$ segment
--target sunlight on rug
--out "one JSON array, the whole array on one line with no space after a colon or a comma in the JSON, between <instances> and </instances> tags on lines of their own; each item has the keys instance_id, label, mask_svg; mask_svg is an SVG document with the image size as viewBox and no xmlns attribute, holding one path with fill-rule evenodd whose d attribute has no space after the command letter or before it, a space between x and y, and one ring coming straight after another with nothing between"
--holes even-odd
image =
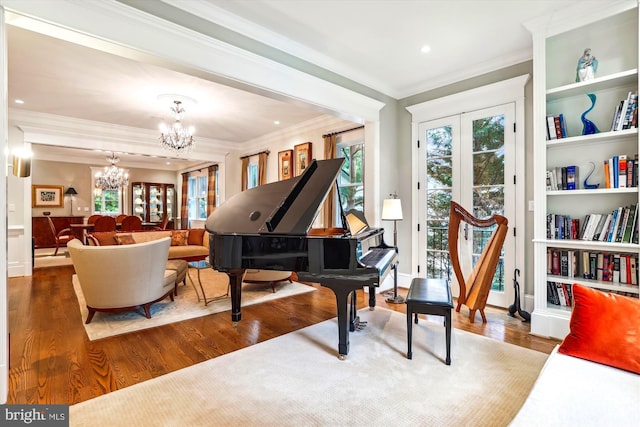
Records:
<instances>
[{"instance_id":1,"label":"sunlight on rug","mask_svg":"<svg viewBox=\"0 0 640 427\"><path fill-rule=\"evenodd\" d=\"M90 340L95 340L158 326L229 310L231 309L230 296L225 296L228 285L228 278L226 274L220 273L212 269L201 270L201 278L207 299L221 295L220 299L210 302L205 307L197 280L197 272L191 269L189 273L198 287L197 293L188 278L186 287L181 284L178 288L178 295L172 303L169 298L151 305L151 319L145 318L143 309L139 307L134 310L118 313L105 313L97 312L90 324L84 324L87 316L86 303L76 276L73 277L73 285L78 301L84 327ZM314 287L296 282L283 281L277 284L275 294L268 283L262 284L244 283L242 294L242 306L250 305L302 293L314 291Z\"/></svg>"},{"instance_id":2,"label":"sunlight on rug","mask_svg":"<svg viewBox=\"0 0 640 427\"><path fill-rule=\"evenodd\" d=\"M33 267L36 268L52 267L68 265L72 265L72 261L69 254L65 248L61 248L55 256L53 254L56 249L50 248L44 249L35 249L34 263Z\"/></svg>"},{"instance_id":3,"label":"sunlight on rug","mask_svg":"<svg viewBox=\"0 0 640 427\"><path fill-rule=\"evenodd\" d=\"M444 365L444 329L442 325L422 320L414 329L413 360L406 359L406 317L402 314L377 307L373 312L364 309L358 314L369 323L364 330L350 335L350 353L345 361L337 359L337 322L332 319L178 371L71 406L70 426L141 426L145 425L166 426L374 426L408 425L415 426L506 426L518 411L532 387L548 355L455 329L452 338L452 365Z\"/></svg>"}]
</instances>

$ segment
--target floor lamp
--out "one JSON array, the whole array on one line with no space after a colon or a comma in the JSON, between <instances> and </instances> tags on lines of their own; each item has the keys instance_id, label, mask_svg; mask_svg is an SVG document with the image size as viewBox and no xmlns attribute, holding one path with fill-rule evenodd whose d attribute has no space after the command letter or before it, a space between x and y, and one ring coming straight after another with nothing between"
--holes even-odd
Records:
<instances>
[{"instance_id":1,"label":"floor lamp","mask_svg":"<svg viewBox=\"0 0 640 427\"><path fill-rule=\"evenodd\" d=\"M397 221L402 220L403 219L401 201L395 192L394 194L390 195L392 198L384 200L381 219L395 222L394 223L394 246L396 253L398 249L397 244ZM404 298L398 295L397 276L397 264L393 267L394 273L394 290L393 297L386 298L386 301L390 303L404 303Z\"/></svg>"},{"instance_id":2,"label":"floor lamp","mask_svg":"<svg viewBox=\"0 0 640 427\"><path fill-rule=\"evenodd\" d=\"M70 196L70 216L73 216L73 196L78 194L74 187L70 186L71 187L68 187L64 194Z\"/></svg>"}]
</instances>

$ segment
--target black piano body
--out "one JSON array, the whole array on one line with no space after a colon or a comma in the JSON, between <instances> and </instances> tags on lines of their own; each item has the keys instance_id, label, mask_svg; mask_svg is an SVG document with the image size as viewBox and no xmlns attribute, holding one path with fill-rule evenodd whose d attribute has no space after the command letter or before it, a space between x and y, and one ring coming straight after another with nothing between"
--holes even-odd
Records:
<instances>
[{"instance_id":1,"label":"black piano body","mask_svg":"<svg viewBox=\"0 0 640 427\"><path fill-rule=\"evenodd\" d=\"M375 289L392 268L397 268L397 254L395 248L385 245L382 229L369 228L360 212L351 212L344 216L343 228L315 230L311 226L337 177L344 159L332 159L312 162L301 176L285 181L267 184L240 193L231 198L209 216L205 227L210 234L210 261L212 268L228 274L231 286L232 322L241 321L241 307L242 279L245 269L263 269L296 272L300 280L318 283L331 289L336 296L339 331L338 355L343 359L349 352L349 332L359 328L360 322L356 314L355 291L364 287L369 287L369 308L375 308ZM346 222L352 222L364 227L356 232L352 232ZM345 221L352 217L356 221Z\"/></svg>"}]
</instances>

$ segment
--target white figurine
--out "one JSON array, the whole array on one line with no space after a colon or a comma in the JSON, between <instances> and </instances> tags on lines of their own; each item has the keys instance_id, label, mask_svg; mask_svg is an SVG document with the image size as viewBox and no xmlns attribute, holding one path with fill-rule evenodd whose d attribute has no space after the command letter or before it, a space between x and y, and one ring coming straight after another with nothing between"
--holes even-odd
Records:
<instances>
[{"instance_id":1,"label":"white figurine","mask_svg":"<svg viewBox=\"0 0 640 427\"><path fill-rule=\"evenodd\" d=\"M591 80L595 78L595 72L597 71L598 63L597 59L591 55L591 48L586 48L583 54L579 59L576 71L576 82Z\"/></svg>"}]
</instances>

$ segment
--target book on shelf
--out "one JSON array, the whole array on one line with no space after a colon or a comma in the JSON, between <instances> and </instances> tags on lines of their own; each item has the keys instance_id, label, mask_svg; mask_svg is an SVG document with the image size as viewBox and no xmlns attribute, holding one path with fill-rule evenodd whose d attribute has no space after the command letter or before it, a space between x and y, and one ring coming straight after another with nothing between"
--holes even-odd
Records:
<instances>
[{"instance_id":1,"label":"book on shelf","mask_svg":"<svg viewBox=\"0 0 640 427\"><path fill-rule=\"evenodd\" d=\"M547 301L552 304L560 306L564 306L568 307L572 306L572 294L571 285L568 284L550 281L547 281Z\"/></svg>"},{"instance_id":2,"label":"book on shelf","mask_svg":"<svg viewBox=\"0 0 640 427\"><path fill-rule=\"evenodd\" d=\"M547 281L547 301L551 303L556 305L560 305L560 302L558 296L557 289L555 285L555 282L549 281Z\"/></svg>"},{"instance_id":3,"label":"book on shelf","mask_svg":"<svg viewBox=\"0 0 640 427\"><path fill-rule=\"evenodd\" d=\"M590 214L588 220L585 219L587 222L584 233L581 240L593 240L595 235L596 230L602 216L601 214L597 214L593 213L595 214Z\"/></svg>"},{"instance_id":4,"label":"book on shelf","mask_svg":"<svg viewBox=\"0 0 640 427\"><path fill-rule=\"evenodd\" d=\"M632 160L630 156L629 156L623 154L612 157L603 161L603 173L605 180L605 188L613 188L638 187L638 158L637 153Z\"/></svg>"},{"instance_id":5,"label":"book on shelf","mask_svg":"<svg viewBox=\"0 0 640 427\"><path fill-rule=\"evenodd\" d=\"M609 162L608 160L604 160L604 165L603 165L605 181L605 188L611 188L611 177L609 167Z\"/></svg>"},{"instance_id":6,"label":"book on shelf","mask_svg":"<svg viewBox=\"0 0 640 427\"><path fill-rule=\"evenodd\" d=\"M637 284L638 276L637 266L638 262L638 255L618 252L598 251L593 251L585 250L583 251L575 251L567 256L569 266L566 270L567 274L563 274L562 266L560 265L560 272L554 272L552 268L547 274L572 278L577 277L581 277L588 280L595 280L603 282L624 284L631 285ZM555 255L562 264L563 250L553 248L549 248L548 257L552 259Z\"/></svg>"},{"instance_id":7,"label":"book on shelf","mask_svg":"<svg viewBox=\"0 0 640 427\"><path fill-rule=\"evenodd\" d=\"M615 236L615 242L619 242L618 243L622 242L624 233L628 220L630 209L630 208L626 207L628 208L622 208L620 215L621 218L618 224L617 231L616 229Z\"/></svg>"},{"instance_id":8,"label":"book on shelf","mask_svg":"<svg viewBox=\"0 0 640 427\"><path fill-rule=\"evenodd\" d=\"M619 224L620 216L622 208L618 208L612 212L612 220L608 231L608 235L605 241L608 242L613 242L614 240L616 231Z\"/></svg>"},{"instance_id":9,"label":"book on shelf","mask_svg":"<svg viewBox=\"0 0 640 427\"><path fill-rule=\"evenodd\" d=\"M626 213L625 218L624 225L622 230L620 242L627 243L631 243L631 235L634 223L636 219L636 205L631 205L631 206Z\"/></svg>"},{"instance_id":10,"label":"book on shelf","mask_svg":"<svg viewBox=\"0 0 640 427\"><path fill-rule=\"evenodd\" d=\"M596 275L595 279L601 281L603 280L604 274L603 276L604 260L604 253L597 253L596 255L597 259L596 266Z\"/></svg>"},{"instance_id":11,"label":"book on shelf","mask_svg":"<svg viewBox=\"0 0 640 427\"><path fill-rule=\"evenodd\" d=\"M547 214L547 238L552 239L565 240L578 239L580 231L580 221L576 218L570 218L569 216L552 214Z\"/></svg>"},{"instance_id":12,"label":"book on shelf","mask_svg":"<svg viewBox=\"0 0 640 427\"><path fill-rule=\"evenodd\" d=\"M632 92L628 92L627 97L619 102L614 112L612 122L611 131L619 131L637 127L637 104L638 98L637 93Z\"/></svg>"},{"instance_id":13,"label":"book on shelf","mask_svg":"<svg viewBox=\"0 0 640 427\"><path fill-rule=\"evenodd\" d=\"M571 165L567 166L562 166L556 167L551 170L546 171L545 177L546 181L545 185L547 190L576 190L580 188L579 173L579 167L575 165Z\"/></svg>"},{"instance_id":14,"label":"book on shelf","mask_svg":"<svg viewBox=\"0 0 640 427\"><path fill-rule=\"evenodd\" d=\"M597 240L600 241L605 241L606 237L607 237L612 218L612 214L607 214L605 217L605 221L603 227L603 228Z\"/></svg>"},{"instance_id":15,"label":"book on shelf","mask_svg":"<svg viewBox=\"0 0 640 427\"><path fill-rule=\"evenodd\" d=\"M554 187L555 181L554 183L555 178L553 173L550 171L546 171L546 189L548 190L552 190L556 189Z\"/></svg>"},{"instance_id":16,"label":"book on shelf","mask_svg":"<svg viewBox=\"0 0 640 427\"><path fill-rule=\"evenodd\" d=\"M627 179L626 177L627 173L627 156L625 155L619 155L618 158L618 188L624 188L626 187Z\"/></svg>"},{"instance_id":17,"label":"book on shelf","mask_svg":"<svg viewBox=\"0 0 640 427\"><path fill-rule=\"evenodd\" d=\"M551 274L556 275L560 275L561 271L561 269L560 252L556 250L552 250L551 253Z\"/></svg>"},{"instance_id":18,"label":"book on shelf","mask_svg":"<svg viewBox=\"0 0 640 427\"><path fill-rule=\"evenodd\" d=\"M612 281L618 283L620 283L620 262L621 258L619 253L614 253L613 256L613 270Z\"/></svg>"},{"instance_id":19,"label":"book on shelf","mask_svg":"<svg viewBox=\"0 0 640 427\"><path fill-rule=\"evenodd\" d=\"M578 167L574 165L571 165L566 167L567 184L566 188L568 189L566 190L574 190L578 189L579 186L578 181Z\"/></svg>"},{"instance_id":20,"label":"book on shelf","mask_svg":"<svg viewBox=\"0 0 640 427\"><path fill-rule=\"evenodd\" d=\"M567 297L567 304L568 306L572 306L573 297L572 292L572 286L569 284L563 284L565 292L565 294Z\"/></svg>"},{"instance_id":21,"label":"book on shelf","mask_svg":"<svg viewBox=\"0 0 640 427\"><path fill-rule=\"evenodd\" d=\"M582 226L579 219L559 214L547 213L547 239L597 241L604 242L633 243L634 235L637 239L637 231L640 214L637 203L629 206L616 208L610 214L590 213L586 214L582 220Z\"/></svg>"},{"instance_id":22,"label":"book on shelf","mask_svg":"<svg viewBox=\"0 0 640 427\"><path fill-rule=\"evenodd\" d=\"M547 140L553 140L565 138L567 137L566 124L563 113L556 116L552 115L547 115L546 119L547 121Z\"/></svg>"},{"instance_id":23,"label":"book on shelf","mask_svg":"<svg viewBox=\"0 0 640 427\"><path fill-rule=\"evenodd\" d=\"M567 306L566 299L566 297L564 293L564 288L563 288L561 283L555 283L556 293L557 291L559 304L561 306Z\"/></svg>"},{"instance_id":24,"label":"book on shelf","mask_svg":"<svg viewBox=\"0 0 640 427\"><path fill-rule=\"evenodd\" d=\"M587 251L582 251L581 256L582 254L582 277L585 279L592 279L591 274L590 261L589 252Z\"/></svg>"}]
</instances>

